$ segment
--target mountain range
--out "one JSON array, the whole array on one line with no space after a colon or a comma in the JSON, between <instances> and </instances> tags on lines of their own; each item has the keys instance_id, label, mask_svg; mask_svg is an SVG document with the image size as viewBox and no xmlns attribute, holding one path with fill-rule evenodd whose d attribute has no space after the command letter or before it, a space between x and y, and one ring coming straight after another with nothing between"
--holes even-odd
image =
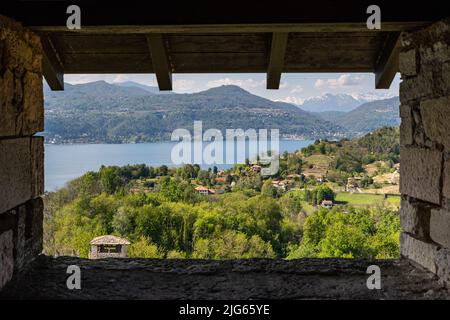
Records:
<instances>
[{"instance_id":1,"label":"mountain range","mask_svg":"<svg viewBox=\"0 0 450 320\"><path fill-rule=\"evenodd\" d=\"M346 114L355 120L345 121L345 114L325 112L319 113L306 111L296 105L269 100L252 94L237 86L227 85L192 94L161 93L158 88L129 82L111 84L104 81L98 81L89 83L73 85L66 83L64 91L50 91L48 87L44 87L46 120L44 136L49 143L131 143L170 140L171 132L178 128L192 129L195 120L203 120L203 131L214 127L225 133L225 129L279 129L282 138L306 139L316 139L320 138L335 139L360 134L361 127L352 125L367 120L367 114L355 112L360 108L349 102L350 107L343 106L342 110L352 110ZM382 116L398 118L398 112L389 107L389 113ZM377 127L377 120L370 119L372 126ZM375 118L382 113L378 112L373 114ZM384 119L381 124L391 123Z\"/></svg>"},{"instance_id":2,"label":"mountain range","mask_svg":"<svg viewBox=\"0 0 450 320\"><path fill-rule=\"evenodd\" d=\"M335 124L348 130L347 134L350 136L359 136L375 130L381 127L394 127L400 125L399 108L400 101L398 96L391 98L367 102L348 112L332 111L321 112L316 114L323 119L334 123Z\"/></svg>"},{"instance_id":3,"label":"mountain range","mask_svg":"<svg viewBox=\"0 0 450 320\"><path fill-rule=\"evenodd\" d=\"M368 101L364 99L357 99L351 95L345 94L333 94L327 93L320 96L308 98L298 105L302 110L313 112L338 111L346 112L350 111L354 109L363 103Z\"/></svg>"}]
</instances>

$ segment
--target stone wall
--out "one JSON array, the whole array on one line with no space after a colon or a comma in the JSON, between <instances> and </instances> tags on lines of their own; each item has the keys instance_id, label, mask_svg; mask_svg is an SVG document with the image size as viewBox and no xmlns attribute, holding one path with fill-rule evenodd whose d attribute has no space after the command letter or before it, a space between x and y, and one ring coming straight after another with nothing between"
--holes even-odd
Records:
<instances>
[{"instance_id":1,"label":"stone wall","mask_svg":"<svg viewBox=\"0 0 450 320\"><path fill-rule=\"evenodd\" d=\"M401 255L439 275L440 279L450 285L450 88L450 18L436 23L422 30L401 34L402 49L399 58L399 66L402 77L400 86L401 146L401 172L400 190L402 194L401 223L404 232L401 236Z\"/></svg>"},{"instance_id":2,"label":"stone wall","mask_svg":"<svg viewBox=\"0 0 450 320\"><path fill-rule=\"evenodd\" d=\"M19 24L0 15L0 290L12 277L13 273L22 269L42 251L43 224L43 203L40 197L44 192L43 177L43 168L44 156L43 138L34 134L44 130L43 95L41 66L42 56L42 50L39 38L34 34L26 30Z\"/></svg>"}]
</instances>

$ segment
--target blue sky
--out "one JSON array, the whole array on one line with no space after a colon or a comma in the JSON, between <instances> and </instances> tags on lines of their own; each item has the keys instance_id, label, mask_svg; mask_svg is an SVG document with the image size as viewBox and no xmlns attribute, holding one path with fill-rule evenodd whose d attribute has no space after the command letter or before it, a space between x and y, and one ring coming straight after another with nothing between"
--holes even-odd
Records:
<instances>
[{"instance_id":1,"label":"blue sky","mask_svg":"<svg viewBox=\"0 0 450 320\"><path fill-rule=\"evenodd\" d=\"M326 93L337 94L349 94L356 97L363 95L370 98L384 98L398 95L400 78L398 73L389 90L375 90L374 83L374 75L367 73L291 73L282 75L280 89L276 90L268 90L265 88L266 82L266 74L173 74L173 86L174 92L181 93L189 93L201 91L222 85L232 84L237 85L254 94L265 97L269 99L283 101L300 104L303 100L311 97L320 96ZM111 74L107 75L65 75L65 82L73 84L90 82L100 80L104 80L111 83L117 82L132 81L147 85L156 86L156 79L154 74Z\"/></svg>"}]
</instances>

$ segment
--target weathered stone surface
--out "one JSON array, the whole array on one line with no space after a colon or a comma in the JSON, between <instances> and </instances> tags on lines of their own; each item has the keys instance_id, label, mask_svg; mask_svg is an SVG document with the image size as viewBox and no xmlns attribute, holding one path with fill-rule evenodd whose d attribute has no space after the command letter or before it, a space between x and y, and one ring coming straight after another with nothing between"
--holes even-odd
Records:
<instances>
[{"instance_id":1,"label":"weathered stone surface","mask_svg":"<svg viewBox=\"0 0 450 320\"><path fill-rule=\"evenodd\" d=\"M437 252L439 248L438 246L432 243L428 243L414 238L406 233L402 233L400 237L400 251L402 256L409 259L422 266L431 272L436 273L437 269L436 270L435 260Z\"/></svg>"},{"instance_id":2,"label":"weathered stone surface","mask_svg":"<svg viewBox=\"0 0 450 320\"><path fill-rule=\"evenodd\" d=\"M420 107L425 133L429 139L430 138L433 141L443 145L447 151L450 151L450 97L440 97L442 98L427 100L421 102Z\"/></svg>"},{"instance_id":3,"label":"weathered stone surface","mask_svg":"<svg viewBox=\"0 0 450 320\"><path fill-rule=\"evenodd\" d=\"M448 199L450 199L450 159L449 159L445 161L444 165L443 176L444 174L443 183L443 196L447 198Z\"/></svg>"},{"instance_id":4,"label":"weathered stone surface","mask_svg":"<svg viewBox=\"0 0 450 320\"><path fill-rule=\"evenodd\" d=\"M415 76L405 79L400 83L400 100L402 104L407 104L412 100L419 99L425 97L429 97L433 96L434 90L433 73L429 70L423 70Z\"/></svg>"},{"instance_id":5,"label":"weathered stone surface","mask_svg":"<svg viewBox=\"0 0 450 320\"><path fill-rule=\"evenodd\" d=\"M401 226L404 231L413 235L417 238L426 240L430 240L430 213L431 209L430 206L425 203L414 201L412 202L406 199L402 199L401 204L400 216L400 220Z\"/></svg>"},{"instance_id":6,"label":"weathered stone surface","mask_svg":"<svg viewBox=\"0 0 450 320\"><path fill-rule=\"evenodd\" d=\"M405 146L413 144L414 139L413 138L413 133L414 135L413 128L413 121L411 116L407 117L403 117L401 118L400 131L400 145Z\"/></svg>"},{"instance_id":7,"label":"weathered stone surface","mask_svg":"<svg viewBox=\"0 0 450 320\"><path fill-rule=\"evenodd\" d=\"M15 135L16 131L16 121L18 110L13 106L14 92L14 75L11 71L7 69L3 74L3 78L0 74L0 115L1 113L0 122L0 136Z\"/></svg>"},{"instance_id":8,"label":"weathered stone surface","mask_svg":"<svg viewBox=\"0 0 450 320\"><path fill-rule=\"evenodd\" d=\"M0 109L2 116L0 119L0 137L26 135L31 135L44 130L44 116L43 99L42 76L36 73L27 72L23 75L18 72L14 72L7 69L4 73L2 78L0 75L0 93L2 98L0 100Z\"/></svg>"},{"instance_id":9,"label":"weathered stone surface","mask_svg":"<svg viewBox=\"0 0 450 320\"><path fill-rule=\"evenodd\" d=\"M43 99L41 63L42 59L42 48L39 40L37 36L21 27L19 24L7 18L0 16L0 75L0 137L31 135L37 132L43 131Z\"/></svg>"},{"instance_id":10,"label":"weathered stone surface","mask_svg":"<svg viewBox=\"0 0 450 320\"><path fill-rule=\"evenodd\" d=\"M411 49L409 50L404 52L400 52L399 57L399 69L402 75L411 76L416 75L417 73L416 60L416 51L415 49Z\"/></svg>"},{"instance_id":11,"label":"weathered stone surface","mask_svg":"<svg viewBox=\"0 0 450 320\"><path fill-rule=\"evenodd\" d=\"M15 210L15 215L16 217L15 221L16 223L14 235L13 239L15 244L14 249L14 254L15 260L14 269L20 269L25 262L26 250L26 240L25 236L26 224L27 205L21 205Z\"/></svg>"},{"instance_id":12,"label":"weathered stone surface","mask_svg":"<svg viewBox=\"0 0 450 320\"><path fill-rule=\"evenodd\" d=\"M23 105L23 118L22 135L30 135L44 130L44 106L43 91L42 76L36 73L27 72L23 80L23 88L24 92Z\"/></svg>"},{"instance_id":13,"label":"weathered stone surface","mask_svg":"<svg viewBox=\"0 0 450 320\"><path fill-rule=\"evenodd\" d=\"M427 46L423 46L420 51L421 61L425 64L432 64L437 63L441 64L445 62L450 60L450 48L447 43L438 40L431 45Z\"/></svg>"},{"instance_id":14,"label":"weathered stone surface","mask_svg":"<svg viewBox=\"0 0 450 320\"><path fill-rule=\"evenodd\" d=\"M34 198L40 196L44 193L44 138L42 137L35 136L31 138L31 175L33 180L32 185L32 197Z\"/></svg>"},{"instance_id":15,"label":"weathered stone surface","mask_svg":"<svg viewBox=\"0 0 450 320\"><path fill-rule=\"evenodd\" d=\"M31 163L30 148L30 138L18 138L14 139L6 139L0 140L0 213L4 212L28 201L32 195Z\"/></svg>"},{"instance_id":16,"label":"weathered stone surface","mask_svg":"<svg viewBox=\"0 0 450 320\"><path fill-rule=\"evenodd\" d=\"M11 280L13 273L14 260L13 255L13 248L14 250L13 241L13 231L9 230L0 234L0 289L9 281Z\"/></svg>"},{"instance_id":17,"label":"weathered stone surface","mask_svg":"<svg viewBox=\"0 0 450 320\"><path fill-rule=\"evenodd\" d=\"M412 117L411 106L407 104L401 104L399 107L399 116L402 118L410 118Z\"/></svg>"},{"instance_id":18,"label":"weathered stone surface","mask_svg":"<svg viewBox=\"0 0 450 320\"><path fill-rule=\"evenodd\" d=\"M4 50L4 54L3 61L4 67L8 68L12 70L19 68L33 72L42 73L41 64L39 62L42 57L42 47L38 36L29 30L22 27L22 25L7 17L0 15L0 40L3 44Z\"/></svg>"},{"instance_id":19,"label":"weathered stone surface","mask_svg":"<svg viewBox=\"0 0 450 320\"><path fill-rule=\"evenodd\" d=\"M442 209L431 209L430 226L430 235L432 240L437 243L445 247L450 248L450 212L446 210Z\"/></svg>"},{"instance_id":20,"label":"weathered stone surface","mask_svg":"<svg viewBox=\"0 0 450 320\"><path fill-rule=\"evenodd\" d=\"M450 62L447 62L442 65L442 82L441 86L445 88L447 88L447 90L450 90Z\"/></svg>"},{"instance_id":21,"label":"weathered stone surface","mask_svg":"<svg viewBox=\"0 0 450 320\"><path fill-rule=\"evenodd\" d=\"M435 262L437 270L437 274L440 280L448 286L450 285L450 250L445 248L441 248L443 249L438 250L435 260Z\"/></svg>"},{"instance_id":22,"label":"weathered stone surface","mask_svg":"<svg viewBox=\"0 0 450 320\"><path fill-rule=\"evenodd\" d=\"M70 257L53 258L41 256L26 273L12 281L0 294L0 298L51 299L243 299L437 299L450 299L450 292L429 272L415 268L406 261L387 260L315 259L284 260L278 259L256 259L215 261L211 260L113 259L89 260ZM80 266L82 275L81 290L67 290L66 281L67 277L66 270L69 265ZM382 273L382 290L368 290L366 283L368 276L366 272L369 265L378 265Z\"/></svg>"},{"instance_id":23,"label":"weathered stone surface","mask_svg":"<svg viewBox=\"0 0 450 320\"><path fill-rule=\"evenodd\" d=\"M422 148L402 147L400 154L401 161L400 172L400 192L414 198L433 203L440 204L440 186L442 159L442 152Z\"/></svg>"}]
</instances>

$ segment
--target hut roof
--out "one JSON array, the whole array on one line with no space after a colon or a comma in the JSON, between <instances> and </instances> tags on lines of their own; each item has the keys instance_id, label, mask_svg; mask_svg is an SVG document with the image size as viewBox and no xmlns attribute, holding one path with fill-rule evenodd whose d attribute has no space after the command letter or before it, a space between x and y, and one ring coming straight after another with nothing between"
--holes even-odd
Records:
<instances>
[{"instance_id":1,"label":"hut roof","mask_svg":"<svg viewBox=\"0 0 450 320\"><path fill-rule=\"evenodd\" d=\"M127 240L116 236L110 235L104 235L102 236L96 237L89 243L92 245L128 245L131 243Z\"/></svg>"}]
</instances>

